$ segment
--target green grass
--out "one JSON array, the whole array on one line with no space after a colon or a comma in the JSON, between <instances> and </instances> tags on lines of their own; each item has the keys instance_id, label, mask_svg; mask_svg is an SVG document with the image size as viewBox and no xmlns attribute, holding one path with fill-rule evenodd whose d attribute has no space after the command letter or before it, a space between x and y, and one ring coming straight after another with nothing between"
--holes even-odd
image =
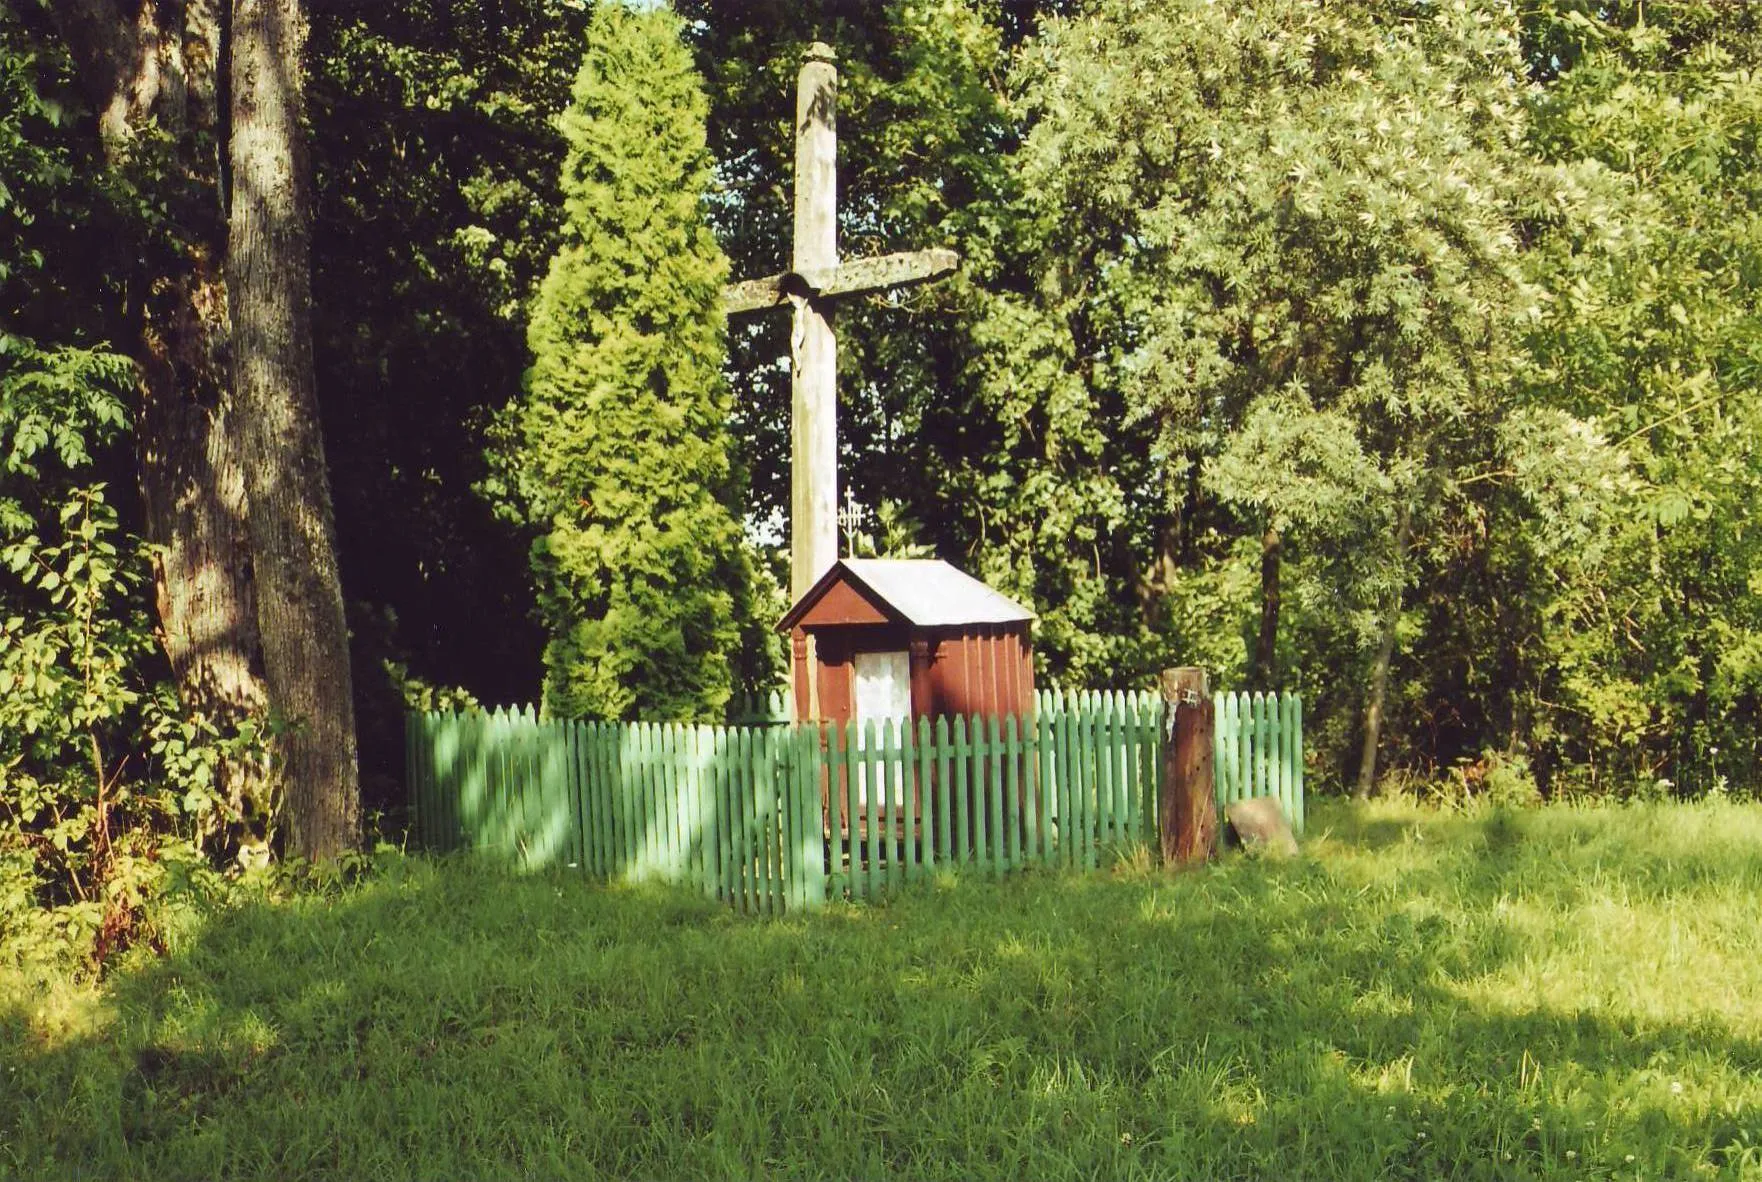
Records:
<instances>
[{"instance_id":1,"label":"green grass","mask_svg":"<svg viewBox=\"0 0 1762 1182\"><path fill-rule=\"evenodd\" d=\"M214 916L167 957L114 975L101 994L70 988L31 997L0 982L0 1170L28 1176L358 1178L825 1176L969 1178L1762 1177L1762 808L1738 805L1580 809L1456 816L1382 805L1318 810L1304 858L1284 865L1240 858L1177 877L1123 865L1110 874L937 882L889 903L772 922L739 919L692 898L401 858L344 893L236 906Z\"/></svg>"}]
</instances>

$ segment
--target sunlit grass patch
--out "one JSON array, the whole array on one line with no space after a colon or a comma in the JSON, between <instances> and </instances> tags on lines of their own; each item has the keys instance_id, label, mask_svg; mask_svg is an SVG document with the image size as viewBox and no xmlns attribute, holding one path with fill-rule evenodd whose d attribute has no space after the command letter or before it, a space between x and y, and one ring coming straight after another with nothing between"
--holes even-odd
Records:
<instances>
[{"instance_id":1,"label":"sunlit grass patch","mask_svg":"<svg viewBox=\"0 0 1762 1182\"><path fill-rule=\"evenodd\" d=\"M1231 857L1200 871L1165 876L1128 859L1105 874L941 878L886 902L770 921L745 920L697 897L651 888L600 888L572 878L516 877L473 862L401 860L347 891L241 904L216 914L166 959L129 965L100 993L66 989L46 1004L12 987L0 1007L0 1068L31 1083L0 1091L0 1169L20 1174L170 1177L890 1176L1055 1177L1666 1177L1762 1173L1762 981L1754 903L1762 883L1762 809L1734 805L1451 814L1380 804L1317 810L1305 855L1288 863Z\"/></svg>"}]
</instances>

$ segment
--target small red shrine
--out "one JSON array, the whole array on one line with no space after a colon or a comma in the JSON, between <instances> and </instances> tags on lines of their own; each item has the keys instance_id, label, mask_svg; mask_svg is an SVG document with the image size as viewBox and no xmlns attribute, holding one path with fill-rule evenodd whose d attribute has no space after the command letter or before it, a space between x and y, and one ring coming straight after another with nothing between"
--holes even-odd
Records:
<instances>
[{"instance_id":1,"label":"small red shrine","mask_svg":"<svg viewBox=\"0 0 1762 1182\"><path fill-rule=\"evenodd\" d=\"M777 630L791 634L793 695L797 719L839 722L948 716L1029 716L1034 708L1034 678L1030 631L1033 612L942 560L846 559L836 562L781 620Z\"/></svg>"}]
</instances>

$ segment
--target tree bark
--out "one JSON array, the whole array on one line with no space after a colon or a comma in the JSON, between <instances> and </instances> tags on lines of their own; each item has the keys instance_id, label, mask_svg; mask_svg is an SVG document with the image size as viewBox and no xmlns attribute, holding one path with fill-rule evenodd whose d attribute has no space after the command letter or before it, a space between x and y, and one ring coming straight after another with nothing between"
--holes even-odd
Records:
<instances>
[{"instance_id":1,"label":"tree bark","mask_svg":"<svg viewBox=\"0 0 1762 1182\"><path fill-rule=\"evenodd\" d=\"M136 438L146 540L153 544L158 633L184 706L229 727L266 713L267 691L260 666L243 468L232 408L228 302L222 267L226 245L222 175L217 148L224 119L219 105L223 18L217 0L72 0L52 7L53 18L76 63L79 83L97 110L106 157L114 167L128 164L140 129L151 122L164 138L153 150L167 152L161 198L182 216L166 219L172 243L131 286L135 339L130 350L140 375ZM266 768L242 758L222 762L219 784L241 817L261 818L268 806ZM247 826L251 839L267 836L259 822Z\"/></svg>"},{"instance_id":2,"label":"tree bark","mask_svg":"<svg viewBox=\"0 0 1762 1182\"><path fill-rule=\"evenodd\" d=\"M1376 783L1378 748L1384 715L1388 680L1394 650L1402 600L1402 580L1398 580L1396 589L1392 593L1384 616L1365 709L1363 745L1354 796L1359 799L1368 798ZM1404 503L1398 512L1395 560L1398 568L1405 568L1411 528L1411 508Z\"/></svg>"},{"instance_id":3,"label":"tree bark","mask_svg":"<svg viewBox=\"0 0 1762 1182\"><path fill-rule=\"evenodd\" d=\"M1253 664L1255 685L1269 691L1277 687L1276 647L1281 603L1280 581L1282 560L1282 537L1276 526L1269 523L1263 532L1260 574L1261 596L1261 613Z\"/></svg>"},{"instance_id":4,"label":"tree bark","mask_svg":"<svg viewBox=\"0 0 1762 1182\"><path fill-rule=\"evenodd\" d=\"M291 848L299 856L325 860L359 843L359 789L348 648L330 495L314 390L311 329L309 164L305 147L303 72L306 23L301 0L234 0L231 55L232 121L229 156L233 182L229 229L228 278L233 310L233 373L247 461L250 534L256 562L259 628L272 706L289 725L279 746L287 783Z\"/></svg>"}]
</instances>

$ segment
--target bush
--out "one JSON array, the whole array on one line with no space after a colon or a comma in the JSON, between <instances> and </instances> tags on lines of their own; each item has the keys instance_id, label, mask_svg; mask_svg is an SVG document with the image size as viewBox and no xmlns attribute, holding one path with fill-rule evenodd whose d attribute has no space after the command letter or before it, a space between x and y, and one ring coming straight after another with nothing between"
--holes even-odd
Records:
<instances>
[{"instance_id":1,"label":"bush","mask_svg":"<svg viewBox=\"0 0 1762 1182\"><path fill-rule=\"evenodd\" d=\"M41 350L21 339L0 337L0 354L10 362L0 374L0 566L11 576L0 587L0 946L11 961L89 957L97 963L135 942L159 943L165 916L183 894L212 887L215 860L229 856L240 831L264 829L268 818L242 816L217 785L216 768L228 758L263 756L262 725L252 721L229 731L179 708L174 695L154 676L160 665L144 598L151 570L145 545L123 533L104 484L83 482L94 451L115 441L126 425L119 393L133 377L127 362L106 353L82 350Z\"/></svg>"}]
</instances>

